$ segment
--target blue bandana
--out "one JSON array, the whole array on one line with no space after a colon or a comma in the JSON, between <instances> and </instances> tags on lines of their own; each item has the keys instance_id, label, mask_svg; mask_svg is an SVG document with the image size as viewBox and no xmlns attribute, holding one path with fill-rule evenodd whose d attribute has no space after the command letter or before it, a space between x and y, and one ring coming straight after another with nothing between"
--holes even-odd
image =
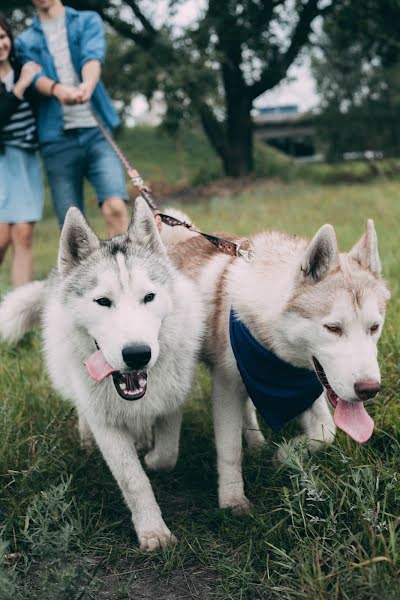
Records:
<instances>
[{"instance_id":1,"label":"blue bandana","mask_svg":"<svg viewBox=\"0 0 400 600\"><path fill-rule=\"evenodd\" d=\"M319 381L314 371L295 367L279 358L256 340L244 324L236 316L231 309L229 327L231 344L242 380L251 399L258 410L269 426L276 431L289 421L311 407L323 391L323 387Z\"/></svg>"}]
</instances>

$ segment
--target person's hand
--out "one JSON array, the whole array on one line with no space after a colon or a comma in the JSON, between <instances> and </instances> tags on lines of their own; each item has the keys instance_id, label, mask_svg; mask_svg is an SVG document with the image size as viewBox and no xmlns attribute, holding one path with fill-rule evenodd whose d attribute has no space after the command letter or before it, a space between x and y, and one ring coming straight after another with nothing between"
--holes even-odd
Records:
<instances>
[{"instance_id":1,"label":"person's hand","mask_svg":"<svg viewBox=\"0 0 400 600\"><path fill-rule=\"evenodd\" d=\"M57 83L54 88L53 92L53 96L63 105L74 105L82 103L82 92L78 87L70 86L61 83Z\"/></svg>"},{"instance_id":2,"label":"person's hand","mask_svg":"<svg viewBox=\"0 0 400 600\"><path fill-rule=\"evenodd\" d=\"M84 103L89 101L93 93L96 84L91 83L93 82L87 81L83 81L79 86L79 88L82 94L82 98L81 102Z\"/></svg>"},{"instance_id":3,"label":"person's hand","mask_svg":"<svg viewBox=\"0 0 400 600\"><path fill-rule=\"evenodd\" d=\"M32 82L35 75L41 72L42 68L40 65L32 61L30 61L23 66L18 80L14 86L13 92L17 97L22 98L26 90Z\"/></svg>"}]
</instances>

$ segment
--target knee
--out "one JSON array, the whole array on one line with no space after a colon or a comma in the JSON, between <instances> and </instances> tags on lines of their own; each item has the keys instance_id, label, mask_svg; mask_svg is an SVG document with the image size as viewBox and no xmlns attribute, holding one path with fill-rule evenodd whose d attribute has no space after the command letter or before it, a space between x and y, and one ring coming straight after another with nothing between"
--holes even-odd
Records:
<instances>
[{"instance_id":1,"label":"knee","mask_svg":"<svg viewBox=\"0 0 400 600\"><path fill-rule=\"evenodd\" d=\"M120 198L114 197L110 198L103 202L102 207L102 211L105 217L108 222L119 221L119 220L127 218L127 208L125 202Z\"/></svg>"},{"instance_id":2,"label":"knee","mask_svg":"<svg viewBox=\"0 0 400 600\"><path fill-rule=\"evenodd\" d=\"M12 233L12 240L14 245L22 249L28 250L32 248L33 236L33 227L27 223L20 224L14 225Z\"/></svg>"}]
</instances>

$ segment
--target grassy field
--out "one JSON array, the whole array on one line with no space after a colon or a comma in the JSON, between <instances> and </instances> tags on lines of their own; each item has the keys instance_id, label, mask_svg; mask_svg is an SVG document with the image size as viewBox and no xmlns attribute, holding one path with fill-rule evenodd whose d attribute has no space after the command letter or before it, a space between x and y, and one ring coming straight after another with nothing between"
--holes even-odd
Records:
<instances>
[{"instance_id":1,"label":"grassy field","mask_svg":"<svg viewBox=\"0 0 400 600\"><path fill-rule=\"evenodd\" d=\"M309 236L324 222L334 224L341 249L349 249L362 233L367 216L375 218L384 270L393 294L380 347L384 391L370 408L377 428L369 443L361 447L340 433L334 445L314 458L306 458L294 448L289 467L277 473L271 460L277 444L284 444L298 431L294 423L278 435L265 428L268 446L258 453L245 453L244 468L247 493L254 506L253 515L241 520L217 508L215 454L210 413L210 384L208 372L201 367L184 418L180 458L173 474L150 476L167 524L180 540L177 548L149 555L138 550L128 511L99 451L88 454L79 449L75 411L60 400L49 384L41 358L39 332L30 333L17 347L0 346L0 528L0 599L10 599L163 599L170 600L192 598L218 599L397 600L400 596L400 541L399 537L400 473L399 375L400 269L399 262L400 182L380 180L367 185L318 185L299 180L291 183L272 182L254 185L233 196L225 195L200 202L193 199L183 205L203 230L227 230L243 234L271 227ZM35 249L37 277L44 277L56 260L58 229L48 209L45 220L38 225ZM95 205L89 201L89 218L98 232L105 233ZM0 290L9 288L9 262L0 270Z\"/></svg>"}]
</instances>

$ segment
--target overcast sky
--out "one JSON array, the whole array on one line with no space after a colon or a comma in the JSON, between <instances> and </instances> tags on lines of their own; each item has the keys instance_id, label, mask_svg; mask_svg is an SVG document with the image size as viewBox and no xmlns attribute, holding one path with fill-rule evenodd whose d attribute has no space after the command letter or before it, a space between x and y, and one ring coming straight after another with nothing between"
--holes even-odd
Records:
<instances>
[{"instance_id":1,"label":"overcast sky","mask_svg":"<svg viewBox=\"0 0 400 600\"><path fill-rule=\"evenodd\" d=\"M266 105L297 104L300 110L307 110L317 105L318 101L318 97L315 88L315 84L310 72L308 61L298 66L293 66L289 71L289 77L273 90L264 94L257 99L255 106Z\"/></svg>"}]
</instances>

